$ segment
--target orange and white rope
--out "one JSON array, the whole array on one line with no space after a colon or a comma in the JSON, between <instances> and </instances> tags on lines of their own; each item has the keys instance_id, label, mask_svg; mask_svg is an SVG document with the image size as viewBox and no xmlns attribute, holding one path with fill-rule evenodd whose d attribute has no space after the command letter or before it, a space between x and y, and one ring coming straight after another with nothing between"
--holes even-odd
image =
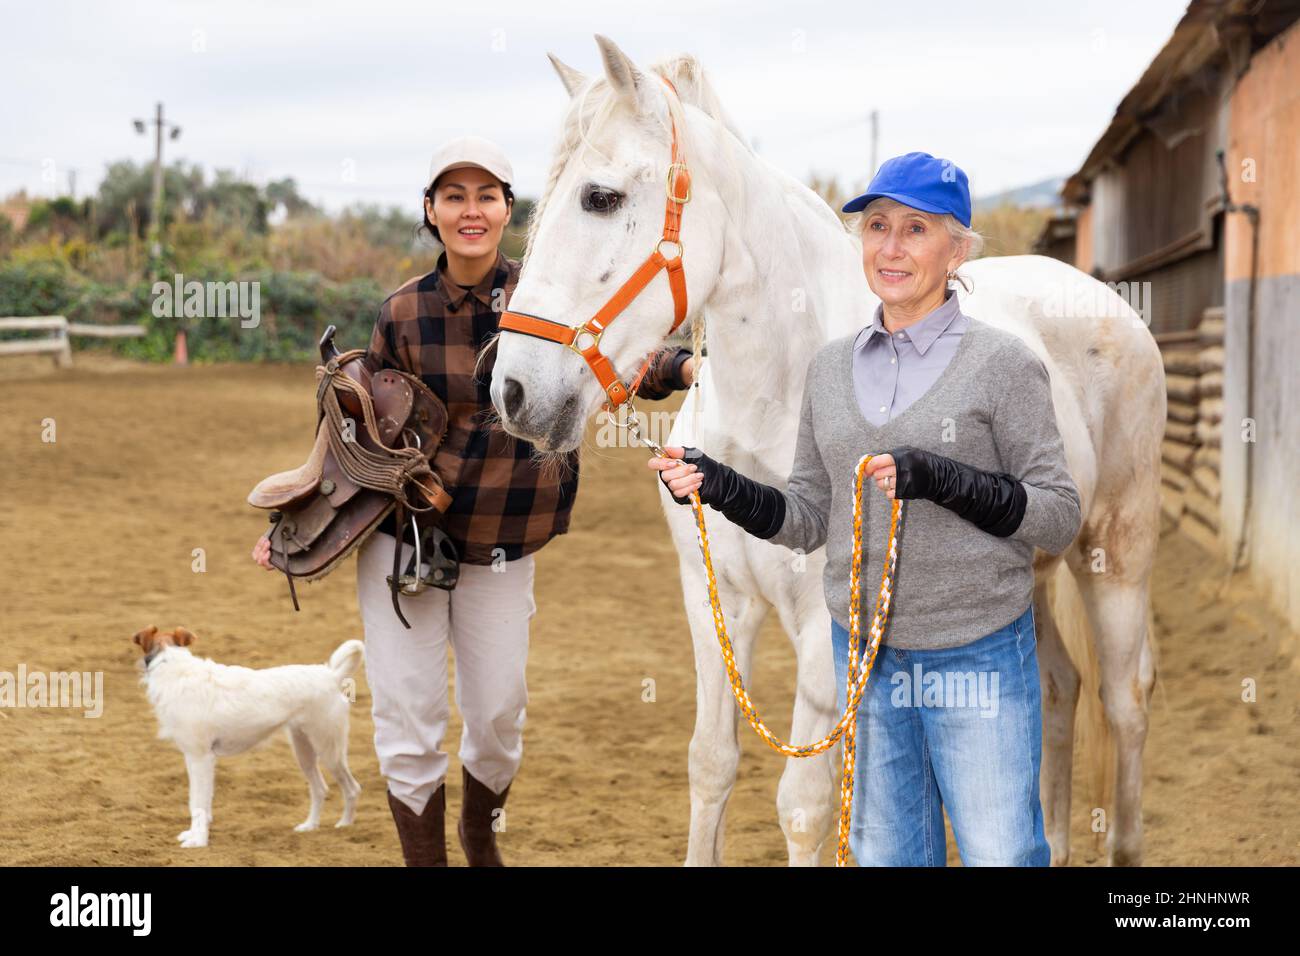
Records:
<instances>
[{"instance_id":1,"label":"orange and white rope","mask_svg":"<svg viewBox=\"0 0 1300 956\"><path fill-rule=\"evenodd\" d=\"M731 688L740 709L755 732L776 751L787 757L798 758L817 755L829 750L842 736L844 741L842 762L841 799L836 866L847 866L856 748L857 713L888 619L898 555L897 539L902 519L902 507L898 500L893 500L886 558L869 636L866 659L859 673L860 621L860 589L862 522L862 487L866 467L873 455L863 455L855 469L853 516L853 554L850 577L849 640L848 677L846 683L846 708L839 721L828 735L811 744L795 745L783 741L764 724L744 686L727 633L711 559L702 506L698 492L691 492L690 497L697 524L698 538L707 574L708 590L714 624Z\"/></svg>"}]
</instances>

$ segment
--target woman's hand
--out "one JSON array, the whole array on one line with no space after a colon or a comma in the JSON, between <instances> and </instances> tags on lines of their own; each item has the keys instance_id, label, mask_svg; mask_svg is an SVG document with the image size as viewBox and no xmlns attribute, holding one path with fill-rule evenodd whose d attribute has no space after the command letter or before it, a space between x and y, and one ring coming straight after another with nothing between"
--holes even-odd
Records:
<instances>
[{"instance_id":1,"label":"woman's hand","mask_svg":"<svg viewBox=\"0 0 1300 956\"><path fill-rule=\"evenodd\" d=\"M660 471L660 478L677 499L687 499L692 492L698 491L703 482L704 478L697 465L684 462L685 448L672 446L663 448L668 457L653 457L647 462L648 467Z\"/></svg>"},{"instance_id":2,"label":"woman's hand","mask_svg":"<svg viewBox=\"0 0 1300 956\"><path fill-rule=\"evenodd\" d=\"M276 570L270 562L271 541L264 536L259 539L255 545L251 555L253 560L267 570Z\"/></svg>"},{"instance_id":3,"label":"woman's hand","mask_svg":"<svg viewBox=\"0 0 1300 956\"><path fill-rule=\"evenodd\" d=\"M881 454L872 457L866 467L865 473L868 478L874 479L878 487L892 500L895 496L895 489L897 474L896 462L891 454Z\"/></svg>"},{"instance_id":4,"label":"woman's hand","mask_svg":"<svg viewBox=\"0 0 1300 956\"><path fill-rule=\"evenodd\" d=\"M648 466L659 471L662 480L678 504L691 504L690 494L697 492L701 504L706 504L749 533L759 538L771 538L781 528L785 515L785 504L782 492L778 489L750 479L693 447L668 447L664 449L666 457L653 457L648 462Z\"/></svg>"}]
</instances>

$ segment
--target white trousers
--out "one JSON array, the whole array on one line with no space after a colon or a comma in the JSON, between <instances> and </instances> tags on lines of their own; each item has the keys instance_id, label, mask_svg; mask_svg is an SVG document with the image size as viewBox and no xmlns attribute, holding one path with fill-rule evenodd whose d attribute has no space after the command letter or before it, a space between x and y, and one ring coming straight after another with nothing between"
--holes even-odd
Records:
<instances>
[{"instance_id":1,"label":"white trousers","mask_svg":"<svg viewBox=\"0 0 1300 956\"><path fill-rule=\"evenodd\" d=\"M522 736L527 698L525 670L529 641L529 623L536 610L533 594L534 556L487 566L461 564L458 585L451 592L431 587L418 594L399 597L403 613L412 626L408 631L395 615L386 578L392 573L394 536L375 531L357 551L358 598L365 634L366 677L371 691L375 746L380 768L392 793L418 814L446 777L449 757L440 749L449 718L447 645L454 650L456 703L463 721L459 757L466 770L498 794L513 780L522 759ZM403 543L403 568L413 553L413 546Z\"/></svg>"}]
</instances>

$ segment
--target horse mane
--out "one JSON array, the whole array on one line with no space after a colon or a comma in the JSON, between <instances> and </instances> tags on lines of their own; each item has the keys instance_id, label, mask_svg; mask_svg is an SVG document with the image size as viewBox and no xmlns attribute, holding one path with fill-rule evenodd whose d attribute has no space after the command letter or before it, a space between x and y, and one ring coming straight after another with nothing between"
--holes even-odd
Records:
<instances>
[{"instance_id":1,"label":"horse mane","mask_svg":"<svg viewBox=\"0 0 1300 956\"><path fill-rule=\"evenodd\" d=\"M651 70L668 79L674 84L683 102L696 107L731 133L746 151L752 152L752 148L743 133L728 114L718 98L699 60L693 54L682 54L651 65Z\"/></svg>"},{"instance_id":2,"label":"horse mane","mask_svg":"<svg viewBox=\"0 0 1300 956\"><path fill-rule=\"evenodd\" d=\"M583 145L599 153L587 135L607 118L618 102L607 80L602 74L574 98L566 115L547 180L540 197L532 208L528 221L523 262L527 262L541 217L560 177L570 161ZM667 97L669 112L678 129L687 157L691 154L686 138L683 104L694 106L727 130L741 148L752 153L751 146L719 101L699 60L693 54L680 54L651 64L647 71L671 81L679 95Z\"/></svg>"}]
</instances>

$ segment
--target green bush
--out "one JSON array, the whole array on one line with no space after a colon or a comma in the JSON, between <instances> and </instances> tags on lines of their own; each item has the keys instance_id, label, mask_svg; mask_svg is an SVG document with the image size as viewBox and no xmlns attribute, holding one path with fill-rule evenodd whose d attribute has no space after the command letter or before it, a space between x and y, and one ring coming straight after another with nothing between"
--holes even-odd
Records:
<instances>
[{"instance_id":1,"label":"green bush","mask_svg":"<svg viewBox=\"0 0 1300 956\"><path fill-rule=\"evenodd\" d=\"M47 259L32 261L0 261L0 316L32 316L65 314L78 299L77 281L79 276L61 261Z\"/></svg>"},{"instance_id":2,"label":"green bush","mask_svg":"<svg viewBox=\"0 0 1300 956\"><path fill-rule=\"evenodd\" d=\"M185 328L189 356L196 361L317 361L317 343L326 326L335 324L340 349L365 348L386 291L376 280L364 278L335 283L312 272L277 272L266 270L237 276L227 269L183 273L187 282L202 276L202 282L258 282L260 322L253 328L244 328L240 316L183 317L183 301L172 305L177 317L154 315L153 283L144 279L121 285L97 282L81 275L58 258L0 262L0 316L29 315L65 315L70 321L97 324L141 324L149 331L144 339L77 339L74 348L104 350L137 359L161 361L170 360L177 327Z\"/></svg>"}]
</instances>

